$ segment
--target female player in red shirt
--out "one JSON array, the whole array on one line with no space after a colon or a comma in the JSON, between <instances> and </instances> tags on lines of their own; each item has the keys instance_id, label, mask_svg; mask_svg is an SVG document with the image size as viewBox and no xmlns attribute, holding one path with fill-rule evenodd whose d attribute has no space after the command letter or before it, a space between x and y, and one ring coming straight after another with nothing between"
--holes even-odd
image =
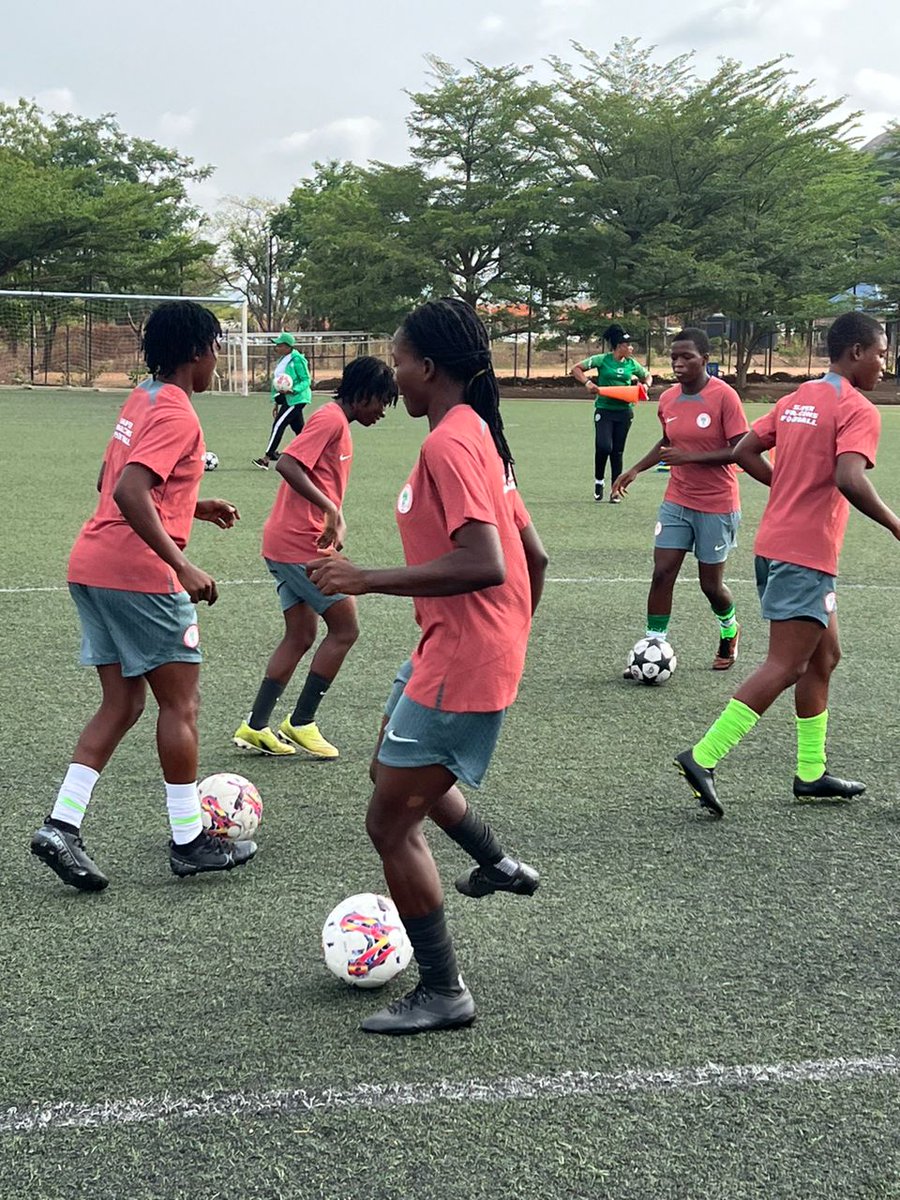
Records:
<instances>
[{"instance_id":1,"label":"female player in red shirt","mask_svg":"<svg viewBox=\"0 0 900 1200\"><path fill-rule=\"evenodd\" d=\"M69 557L68 583L82 626L82 663L97 669L102 693L101 706L84 729L50 815L33 836L30 849L66 883L84 891L101 891L109 880L88 855L79 831L100 773L143 709L148 685L158 705L157 742L172 836L169 859L172 872L180 876L227 869L247 862L257 850L253 841L230 843L203 833L197 783L200 640L195 603L217 601L216 581L188 560L185 552L194 518L231 528L240 514L225 500L197 500L204 469L204 437L190 396L208 389L215 367L221 327L212 312L188 300L160 304L148 318L143 337L144 357L152 376L135 388L122 408L106 451L97 487L101 495L94 515L83 527Z\"/></svg>"},{"instance_id":2,"label":"female player in red shirt","mask_svg":"<svg viewBox=\"0 0 900 1200\"><path fill-rule=\"evenodd\" d=\"M479 864L456 881L459 892L477 898L499 890L528 895L535 891L539 878L532 868L505 854L493 831L469 807L456 780L478 788L489 763L506 710L515 698L523 668L532 615L541 593L547 557L516 489L511 454L505 439L487 332L474 310L460 300L446 299L423 305L407 317L394 337L393 352L398 386L412 417L427 417L430 431L397 502L397 518L407 567L367 570L337 556L310 564L309 576L324 593L412 595L422 636L409 664L401 668L388 704L373 767L374 791L367 814L367 829L381 857L388 886L410 937L422 977L414 990L362 1022L364 1032L404 1034L468 1025L475 1017L474 1001L462 980L444 914L442 885L424 834L424 819L429 816Z\"/></svg>"}]
</instances>

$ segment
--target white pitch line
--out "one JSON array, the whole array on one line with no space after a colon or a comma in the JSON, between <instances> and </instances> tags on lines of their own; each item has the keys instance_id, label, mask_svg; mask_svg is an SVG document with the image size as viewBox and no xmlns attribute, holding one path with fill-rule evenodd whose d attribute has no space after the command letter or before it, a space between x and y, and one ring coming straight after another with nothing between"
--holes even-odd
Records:
<instances>
[{"instance_id":1,"label":"white pitch line","mask_svg":"<svg viewBox=\"0 0 900 1200\"><path fill-rule=\"evenodd\" d=\"M603 585L640 584L648 587L651 579L644 577L609 577L587 576L585 577L549 577L544 581L548 584L581 585ZM68 593L68 587L63 585L48 586L0 587L0 594L14 595L44 593ZM900 591L900 584L895 585L878 583L850 583L839 581L839 591L857 590ZM217 587L273 585L272 577L257 579L218 580ZM728 584L756 586L756 579L728 578ZM694 577L682 577L675 582L682 585L694 585Z\"/></svg>"},{"instance_id":2,"label":"white pitch line","mask_svg":"<svg viewBox=\"0 0 900 1200\"><path fill-rule=\"evenodd\" d=\"M486 1080L449 1081L415 1084L360 1084L350 1089L293 1089L215 1094L203 1092L193 1097L162 1096L157 1098L120 1100L91 1105L67 1101L7 1109L0 1114L0 1133L28 1133L67 1128L119 1127L151 1121L182 1119L208 1119L245 1115L327 1112L338 1109L379 1109L440 1104L496 1103L533 1100L551 1101L633 1093L669 1093L811 1084L842 1084L868 1079L900 1075L900 1057L886 1056L730 1066L713 1064L665 1070L629 1070L613 1073L570 1072L549 1076L525 1075Z\"/></svg>"}]
</instances>

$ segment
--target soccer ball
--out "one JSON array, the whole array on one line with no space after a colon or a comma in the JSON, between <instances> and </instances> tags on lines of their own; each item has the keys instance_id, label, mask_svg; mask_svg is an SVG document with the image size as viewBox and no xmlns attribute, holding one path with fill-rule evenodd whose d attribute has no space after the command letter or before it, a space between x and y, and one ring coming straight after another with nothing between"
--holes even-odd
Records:
<instances>
[{"instance_id":1,"label":"soccer ball","mask_svg":"<svg viewBox=\"0 0 900 1200\"><path fill-rule=\"evenodd\" d=\"M209 776L199 784L202 823L205 832L234 840L247 840L254 836L260 823L262 812L262 799L255 786L248 779L236 774L220 773Z\"/></svg>"},{"instance_id":2,"label":"soccer ball","mask_svg":"<svg viewBox=\"0 0 900 1200\"><path fill-rule=\"evenodd\" d=\"M642 638L635 645L628 655L627 668L634 680L649 685L655 685L663 683L671 677L675 670L677 663L676 655L671 645L663 638Z\"/></svg>"},{"instance_id":3,"label":"soccer ball","mask_svg":"<svg viewBox=\"0 0 900 1200\"><path fill-rule=\"evenodd\" d=\"M293 388L293 380L291 376L286 373L280 373L275 375L273 382L276 391L283 394L292 392Z\"/></svg>"},{"instance_id":4,"label":"soccer ball","mask_svg":"<svg viewBox=\"0 0 900 1200\"><path fill-rule=\"evenodd\" d=\"M412 956L412 947L395 905L389 898L374 893L364 893L351 896L337 905L327 917L322 932L322 942L326 966L339 979L355 987L367 989L379 987L391 980L408 965Z\"/></svg>"},{"instance_id":5,"label":"soccer ball","mask_svg":"<svg viewBox=\"0 0 900 1200\"><path fill-rule=\"evenodd\" d=\"M206 452L204 456L204 471L213 471L218 468L219 462L217 455L211 452Z\"/></svg>"}]
</instances>

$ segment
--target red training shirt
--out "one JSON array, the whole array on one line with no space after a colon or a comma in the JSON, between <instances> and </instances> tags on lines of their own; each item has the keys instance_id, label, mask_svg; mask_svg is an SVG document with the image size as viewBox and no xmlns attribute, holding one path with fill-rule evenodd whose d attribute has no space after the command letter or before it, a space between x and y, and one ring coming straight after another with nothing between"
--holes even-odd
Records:
<instances>
[{"instance_id":1,"label":"red training shirt","mask_svg":"<svg viewBox=\"0 0 900 1200\"><path fill-rule=\"evenodd\" d=\"M876 407L843 377L830 371L823 379L804 383L794 392L778 401L768 413L754 423L753 430L767 448L777 448L769 499L755 540L755 554L768 558L788 562L836 576L839 559L849 513L849 503L835 485L836 457L849 451L863 455L870 470L874 466L882 419Z\"/></svg>"},{"instance_id":2,"label":"red training shirt","mask_svg":"<svg viewBox=\"0 0 900 1200\"><path fill-rule=\"evenodd\" d=\"M338 507L342 506L350 472L352 453L352 442L348 420L339 402L333 401L326 403L312 413L301 431L283 452L300 462L316 486ZM288 563L307 563L321 554L317 542L325 527L325 516L321 509L294 490L287 481L282 480L272 509L263 529L262 555L274 561Z\"/></svg>"},{"instance_id":3,"label":"red training shirt","mask_svg":"<svg viewBox=\"0 0 900 1200\"><path fill-rule=\"evenodd\" d=\"M112 496L122 471L129 463L139 463L151 470L161 481L151 491L151 497L165 531L182 550L189 541L203 471L204 443L199 419L186 393L178 386L148 379L132 391L119 415L113 435L106 449L100 497L95 513L83 527L71 551L67 577L69 582L113 589L151 593L175 593L183 590L173 570L144 542L125 519Z\"/></svg>"},{"instance_id":4,"label":"red training shirt","mask_svg":"<svg viewBox=\"0 0 900 1200\"><path fill-rule=\"evenodd\" d=\"M523 670L531 621L530 579L519 530L531 523L526 510L513 486L505 484L503 466L486 423L464 402L453 407L424 440L417 462L397 501L397 521L407 564L413 566L434 560L456 548L451 536L470 520L496 526L506 565L505 583L479 591L451 596L414 598L415 618L421 630L421 640L412 656L412 676L404 692L413 700L425 706L453 712L494 712L508 707L515 698Z\"/></svg>"},{"instance_id":5,"label":"red training shirt","mask_svg":"<svg viewBox=\"0 0 900 1200\"><path fill-rule=\"evenodd\" d=\"M735 390L718 378L709 377L698 394L685 394L679 383L663 392L658 403L658 414L665 439L676 449L691 453L721 450L734 438L747 433L748 426L740 398ZM688 463L673 466L664 499L693 510L708 513L728 513L740 509L740 498L735 464Z\"/></svg>"}]
</instances>

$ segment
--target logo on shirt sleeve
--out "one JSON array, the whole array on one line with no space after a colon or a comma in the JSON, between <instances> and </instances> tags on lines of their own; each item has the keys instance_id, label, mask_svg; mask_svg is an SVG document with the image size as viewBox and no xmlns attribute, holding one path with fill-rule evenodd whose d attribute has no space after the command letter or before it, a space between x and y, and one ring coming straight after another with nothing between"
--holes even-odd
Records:
<instances>
[{"instance_id":1,"label":"logo on shirt sleeve","mask_svg":"<svg viewBox=\"0 0 900 1200\"><path fill-rule=\"evenodd\" d=\"M711 415L705 412L701 412L696 419L696 423L698 427L704 429L709 427L711 423Z\"/></svg>"},{"instance_id":2,"label":"logo on shirt sleeve","mask_svg":"<svg viewBox=\"0 0 900 1200\"><path fill-rule=\"evenodd\" d=\"M400 492L397 503L398 512L402 514L408 513L412 507L413 499L413 492L410 484L408 482Z\"/></svg>"}]
</instances>

